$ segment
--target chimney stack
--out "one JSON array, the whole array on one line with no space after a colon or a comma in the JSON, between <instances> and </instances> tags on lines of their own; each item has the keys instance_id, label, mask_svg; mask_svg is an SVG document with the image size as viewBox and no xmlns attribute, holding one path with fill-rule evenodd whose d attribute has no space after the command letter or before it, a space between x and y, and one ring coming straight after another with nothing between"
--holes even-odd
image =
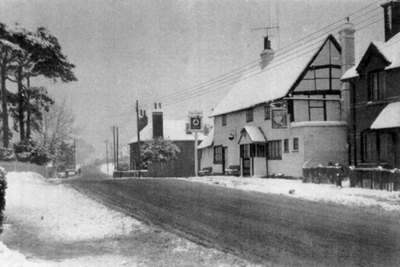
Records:
<instances>
[{"instance_id":1,"label":"chimney stack","mask_svg":"<svg viewBox=\"0 0 400 267\"><path fill-rule=\"evenodd\" d=\"M260 66L262 69L264 68L270 63L274 56L274 52L271 47L271 43L267 35L264 38L264 49L262 53L260 55L261 59Z\"/></svg>"},{"instance_id":2,"label":"chimney stack","mask_svg":"<svg viewBox=\"0 0 400 267\"><path fill-rule=\"evenodd\" d=\"M341 47L341 67L342 75L350 68L354 66L355 62L355 29L353 24L349 21L348 17L347 20L343 27L339 32L340 43ZM350 90L350 86L349 82L344 81L346 82L342 82L342 114L342 120L347 121L348 125L351 125L349 120L351 119L350 112L350 96L351 98Z\"/></svg>"},{"instance_id":3,"label":"chimney stack","mask_svg":"<svg viewBox=\"0 0 400 267\"><path fill-rule=\"evenodd\" d=\"M154 109L152 115L152 123L153 135L153 139L163 138L163 115L161 103L154 103Z\"/></svg>"},{"instance_id":4,"label":"chimney stack","mask_svg":"<svg viewBox=\"0 0 400 267\"><path fill-rule=\"evenodd\" d=\"M384 11L384 21L385 41L387 41L388 40L399 32L400 32L400 1L396 0L392 1L390 1L385 3L381 5L383 7Z\"/></svg>"}]
</instances>

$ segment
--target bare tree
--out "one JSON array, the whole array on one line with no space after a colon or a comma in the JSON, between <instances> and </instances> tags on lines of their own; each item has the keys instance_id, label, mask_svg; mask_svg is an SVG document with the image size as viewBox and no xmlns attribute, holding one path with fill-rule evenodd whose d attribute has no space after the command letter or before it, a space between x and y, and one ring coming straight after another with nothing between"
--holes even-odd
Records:
<instances>
[{"instance_id":1,"label":"bare tree","mask_svg":"<svg viewBox=\"0 0 400 267\"><path fill-rule=\"evenodd\" d=\"M64 145L73 142L74 135L76 132L76 128L74 128L74 123L75 119L73 114L66 104L65 100L60 103L56 103L50 107L49 111L43 114L43 119L40 126L41 126L42 130L34 133L34 141L39 145L43 147L48 152L53 163L57 165L58 161L60 157L63 152L61 148L66 146Z\"/></svg>"}]
</instances>

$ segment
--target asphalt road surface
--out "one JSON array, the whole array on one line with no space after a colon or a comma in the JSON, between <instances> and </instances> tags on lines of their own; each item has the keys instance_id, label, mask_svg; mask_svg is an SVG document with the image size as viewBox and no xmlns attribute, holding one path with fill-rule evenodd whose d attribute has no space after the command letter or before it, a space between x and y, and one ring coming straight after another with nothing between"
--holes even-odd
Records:
<instances>
[{"instance_id":1,"label":"asphalt road surface","mask_svg":"<svg viewBox=\"0 0 400 267\"><path fill-rule=\"evenodd\" d=\"M257 263L282 266L400 266L400 216L377 210L370 212L365 210L338 205L300 200L278 195L249 192L174 179L131 179L127 180L74 180L72 186L104 203L145 221L162 226L169 230L176 231L195 241L233 253Z\"/></svg>"}]
</instances>

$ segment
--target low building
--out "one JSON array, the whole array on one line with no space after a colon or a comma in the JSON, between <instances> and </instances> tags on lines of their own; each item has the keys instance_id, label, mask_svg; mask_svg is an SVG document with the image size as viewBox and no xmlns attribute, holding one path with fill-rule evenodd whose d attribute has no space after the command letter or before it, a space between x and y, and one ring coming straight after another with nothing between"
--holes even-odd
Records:
<instances>
[{"instance_id":1,"label":"low building","mask_svg":"<svg viewBox=\"0 0 400 267\"><path fill-rule=\"evenodd\" d=\"M350 84L351 105L349 120L350 160L352 165L359 167L374 167L381 166L389 169L396 168L400 168L400 61L399 53L400 49L400 2L396 1L391 1L383 5L385 24L384 22L385 41L372 41L354 67L350 69L343 75L342 79Z\"/></svg>"},{"instance_id":2,"label":"low building","mask_svg":"<svg viewBox=\"0 0 400 267\"><path fill-rule=\"evenodd\" d=\"M153 163L147 166L148 171L147 176L154 177L185 177L194 176L195 172L194 171L195 166L194 161L194 143L195 141L194 134L188 131L188 123L184 120L163 120L163 111L155 109L150 119L148 124L140 133L140 142L151 142L158 137L172 142L179 147L180 152L177 156L177 159L169 161L166 163ZM138 163L138 157L137 153L138 145L137 138L136 136L129 142L130 152L130 169L137 169ZM203 135L199 132L199 141L203 140Z\"/></svg>"},{"instance_id":3,"label":"low building","mask_svg":"<svg viewBox=\"0 0 400 267\"><path fill-rule=\"evenodd\" d=\"M274 55L267 37L264 42L264 50L261 54L260 73L242 78L218 104L212 114L214 120L213 151L212 168L214 173L224 174L227 167L239 165L242 176L268 176L276 174L297 177L302 176L302 167L335 162L347 165L348 159L346 132L346 120L344 116L341 77L345 68L351 67L351 61L354 56L354 30L351 23L347 23L340 33L342 47L332 34L311 44L299 45L295 50L285 54ZM201 164L210 164L210 159L202 159Z\"/></svg>"}]
</instances>

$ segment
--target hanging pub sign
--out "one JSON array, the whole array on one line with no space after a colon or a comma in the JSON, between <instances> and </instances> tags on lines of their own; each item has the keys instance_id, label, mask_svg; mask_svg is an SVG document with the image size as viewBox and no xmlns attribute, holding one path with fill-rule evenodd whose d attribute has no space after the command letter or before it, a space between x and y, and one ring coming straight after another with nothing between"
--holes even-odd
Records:
<instances>
[{"instance_id":1,"label":"hanging pub sign","mask_svg":"<svg viewBox=\"0 0 400 267\"><path fill-rule=\"evenodd\" d=\"M202 112L198 112L194 111L193 112L189 112L189 130L193 132L197 132L202 131L202 119L203 115Z\"/></svg>"},{"instance_id":2,"label":"hanging pub sign","mask_svg":"<svg viewBox=\"0 0 400 267\"><path fill-rule=\"evenodd\" d=\"M287 110L285 109L273 109L272 112L272 128L286 128L287 126Z\"/></svg>"}]
</instances>

